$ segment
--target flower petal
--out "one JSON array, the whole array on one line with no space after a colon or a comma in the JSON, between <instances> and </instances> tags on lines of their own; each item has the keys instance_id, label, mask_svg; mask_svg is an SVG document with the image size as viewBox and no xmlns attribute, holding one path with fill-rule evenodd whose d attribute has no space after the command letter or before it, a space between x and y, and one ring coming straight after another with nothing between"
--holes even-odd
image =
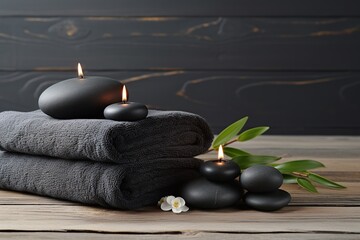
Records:
<instances>
[{"instance_id":1,"label":"flower petal","mask_svg":"<svg viewBox=\"0 0 360 240\"><path fill-rule=\"evenodd\" d=\"M163 202L160 207L163 211L170 211L172 208L172 206L166 202Z\"/></svg>"},{"instance_id":2,"label":"flower petal","mask_svg":"<svg viewBox=\"0 0 360 240\"><path fill-rule=\"evenodd\" d=\"M181 207L181 211L183 212L187 212L189 209L189 207L188 207L184 205L184 206Z\"/></svg>"},{"instance_id":3,"label":"flower petal","mask_svg":"<svg viewBox=\"0 0 360 240\"><path fill-rule=\"evenodd\" d=\"M180 208L172 208L172 212L177 213L181 213L182 212Z\"/></svg>"},{"instance_id":4,"label":"flower petal","mask_svg":"<svg viewBox=\"0 0 360 240\"><path fill-rule=\"evenodd\" d=\"M162 197L158 202L159 207L163 202L165 202L166 197Z\"/></svg>"},{"instance_id":5,"label":"flower petal","mask_svg":"<svg viewBox=\"0 0 360 240\"><path fill-rule=\"evenodd\" d=\"M185 206L185 200L181 197L177 197L177 198L180 202L181 206Z\"/></svg>"},{"instance_id":6,"label":"flower petal","mask_svg":"<svg viewBox=\"0 0 360 240\"><path fill-rule=\"evenodd\" d=\"M166 197L166 201L170 206L172 203L172 201L176 198L173 196L170 196Z\"/></svg>"},{"instance_id":7,"label":"flower petal","mask_svg":"<svg viewBox=\"0 0 360 240\"><path fill-rule=\"evenodd\" d=\"M181 207L179 201L178 202L175 198L174 201L173 199L171 203L172 207L173 208L177 208Z\"/></svg>"},{"instance_id":8,"label":"flower petal","mask_svg":"<svg viewBox=\"0 0 360 240\"><path fill-rule=\"evenodd\" d=\"M180 203L178 199L179 198L174 198L173 200L172 198L171 204L173 204L177 202Z\"/></svg>"}]
</instances>

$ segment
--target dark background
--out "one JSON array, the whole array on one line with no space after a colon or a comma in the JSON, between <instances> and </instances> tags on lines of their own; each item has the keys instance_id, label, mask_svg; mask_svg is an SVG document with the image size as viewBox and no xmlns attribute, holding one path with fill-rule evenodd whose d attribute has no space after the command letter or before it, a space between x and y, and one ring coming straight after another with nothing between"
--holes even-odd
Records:
<instances>
[{"instance_id":1,"label":"dark background","mask_svg":"<svg viewBox=\"0 0 360 240\"><path fill-rule=\"evenodd\" d=\"M37 108L37 100L42 91L58 81L76 76L76 65L78 61L82 63L86 75L100 75L112 77L126 83L133 101L143 102L152 107L164 109L175 109L195 112L205 117L216 132L228 124L246 115L250 117L249 126L268 125L272 127L270 133L275 134L360 134L360 1L354 0L212 0L73 0L52 1L48 0L0 0L0 111L9 110L29 111Z\"/></svg>"}]
</instances>

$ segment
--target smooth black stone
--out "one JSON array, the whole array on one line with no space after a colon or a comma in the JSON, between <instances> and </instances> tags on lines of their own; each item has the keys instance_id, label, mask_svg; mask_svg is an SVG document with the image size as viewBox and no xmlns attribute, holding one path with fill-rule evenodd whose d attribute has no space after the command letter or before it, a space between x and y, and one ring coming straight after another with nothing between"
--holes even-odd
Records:
<instances>
[{"instance_id":1,"label":"smooth black stone","mask_svg":"<svg viewBox=\"0 0 360 240\"><path fill-rule=\"evenodd\" d=\"M105 77L90 76L83 79L75 78L66 80L53 85L46 89L41 95L38 102L40 109L49 116L60 119L73 119L82 118L86 119L99 118L104 118L103 113L104 109L109 105L116 102L120 102L122 98L121 90L123 85L119 82L113 79Z\"/></svg>"},{"instance_id":2,"label":"smooth black stone","mask_svg":"<svg viewBox=\"0 0 360 240\"><path fill-rule=\"evenodd\" d=\"M268 193L255 193L247 192L244 196L244 200L245 204L257 210L264 211L273 211L278 210L288 205L288 204L291 200L291 195L287 192L283 190L276 190L276 191Z\"/></svg>"},{"instance_id":3,"label":"smooth black stone","mask_svg":"<svg viewBox=\"0 0 360 240\"><path fill-rule=\"evenodd\" d=\"M268 166L261 165L258 165L247 168L241 174L240 181L243 188L251 192L271 192L276 190L282 185L283 181L283 177L281 173L276 169L272 167Z\"/></svg>"},{"instance_id":4,"label":"smooth black stone","mask_svg":"<svg viewBox=\"0 0 360 240\"><path fill-rule=\"evenodd\" d=\"M240 175L240 169L238 165L232 161L221 161L215 160L213 161L207 161L201 164L200 169L200 173L209 180L219 182L231 181Z\"/></svg>"},{"instance_id":5,"label":"smooth black stone","mask_svg":"<svg viewBox=\"0 0 360 240\"><path fill-rule=\"evenodd\" d=\"M243 191L238 181L234 180L230 182L224 183L213 182L208 180L205 178L200 178L186 184L182 189L180 196L184 198L186 202L186 204L194 208L205 209L216 209L221 208L230 207L236 204L241 198Z\"/></svg>"},{"instance_id":6,"label":"smooth black stone","mask_svg":"<svg viewBox=\"0 0 360 240\"><path fill-rule=\"evenodd\" d=\"M126 103L115 103L110 105L105 108L104 113L105 118L108 119L119 121L135 121L144 119L148 115L148 111L147 107L143 104L134 102L128 102Z\"/></svg>"}]
</instances>

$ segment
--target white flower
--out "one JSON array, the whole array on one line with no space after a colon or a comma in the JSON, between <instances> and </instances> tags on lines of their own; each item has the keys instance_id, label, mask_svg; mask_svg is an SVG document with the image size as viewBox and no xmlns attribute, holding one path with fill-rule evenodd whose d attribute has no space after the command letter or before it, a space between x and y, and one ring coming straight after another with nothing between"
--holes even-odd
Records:
<instances>
[{"instance_id":1,"label":"white flower","mask_svg":"<svg viewBox=\"0 0 360 240\"><path fill-rule=\"evenodd\" d=\"M190 209L185 205L185 200L182 198L180 197L168 196L163 198L158 202L161 203L161 206L160 206L163 211L168 211L172 210L172 212L177 213L186 212Z\"/></svg>"},{"instance_id":2,"label":"white flower","mask_svg":"<svg viewBox=\"0 0 360 240\"><path fill-rule=\"evenodd\" d=\"M162 203L166 201L164 200L168 197L162 197L158 202L158 206L161 206Z\"/></svg>"}]
</instances>

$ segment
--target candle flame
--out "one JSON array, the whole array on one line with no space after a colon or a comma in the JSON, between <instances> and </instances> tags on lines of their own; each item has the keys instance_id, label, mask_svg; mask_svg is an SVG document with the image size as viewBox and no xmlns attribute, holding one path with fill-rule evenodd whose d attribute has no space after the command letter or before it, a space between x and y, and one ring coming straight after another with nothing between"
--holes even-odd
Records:
<instances>
[{"instance_id":1,"label":"candle flame","mask_svg":"<svg viewBox=\"0 0 360 240\"><path fill-rule=\"evenodd\" d=\"M78 63L78 77L82 79L84 78L84 76L82 68L80 63Z\"/></svg>"},{"instance_id":2,"label":"candle flame","mask_svg":"<svg viewBox=\"0 0 360 240\"><path fill-rule=\"evenodd\" d=\"M224 154L222 145L220 145L218 151L218 160L220 160L220 161L224 159Z\"/></svg>"},{"instance_id":3,"label":"candle flame","mask_svg":"<svg viewBox=\"0 0 360 240\"><path fill-rule=\"evenodd\" d=\"M127 102L128 99L127 94L127 90L125 86L125 84L122 89L122 100L123 102Z\"/></svg>"}]
</instances>

